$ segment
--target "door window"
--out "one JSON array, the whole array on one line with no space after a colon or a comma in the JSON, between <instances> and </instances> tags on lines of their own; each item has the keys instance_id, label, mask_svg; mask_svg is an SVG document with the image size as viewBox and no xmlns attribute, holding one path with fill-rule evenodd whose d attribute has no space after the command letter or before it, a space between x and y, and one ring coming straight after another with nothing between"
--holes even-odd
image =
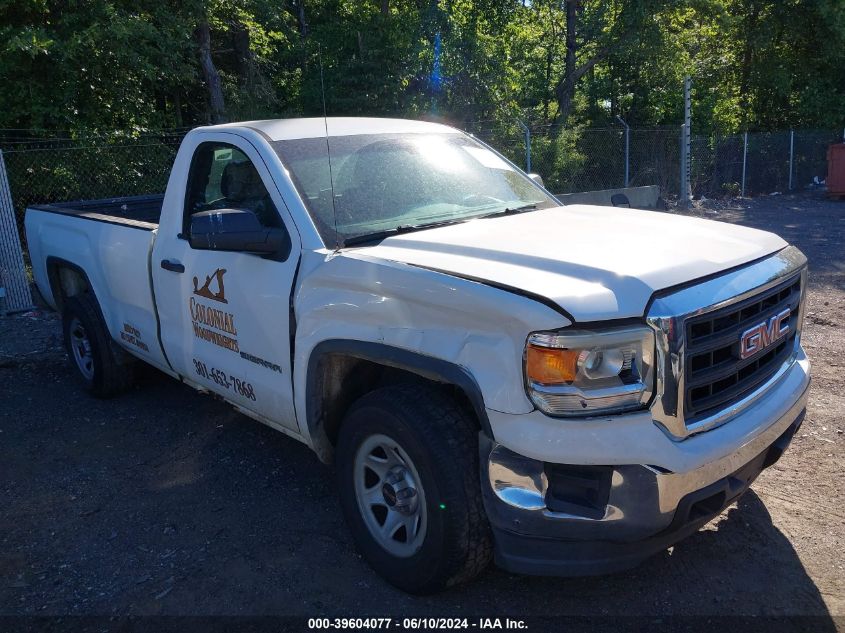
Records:
<instances>
[{"instance_id":1,"label":"door window","mask_svg":"<svg viewBox=\"0 0 845 633\"><path fill-rule=\"evenodd\" d=\"M217 209L243 209L253 211L265 228L284 228L277 210L256 168L244 152L234 146L222 143L203 143L196 149L189 172L184 217L183 233L188 231L191 215L199 212Z\"/></svg>"}]
</instances>

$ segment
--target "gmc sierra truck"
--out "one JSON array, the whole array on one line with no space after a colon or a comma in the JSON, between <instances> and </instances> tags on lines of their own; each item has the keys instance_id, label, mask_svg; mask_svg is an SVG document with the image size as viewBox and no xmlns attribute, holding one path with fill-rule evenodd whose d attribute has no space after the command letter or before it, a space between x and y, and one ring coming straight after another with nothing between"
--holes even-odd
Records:
<instances>
[{"instance_id":1,"label":"gmc sierra truck","mask_svg":"<svg viewBox=\"0 0 845 633\"><path fill-rule=\"evenodd\" d=\"M515 573L559 575L599 574L629 568L696 531L744 492L763 469L778 460L805 417L810 365L800 343L807 269L804 255L775 235L744 227L656 212L580 205L562 206L535 175L528 175L485 144L453 128L429 122L359 118L321 118L238 123L194 129L184 138L163 195L33 206L26 213L26 230L35 280L46 302L62 312L66 351L83 385L96 397L112 396L132 384L133 367L141 360L200 391L214 393L247 415L303 442L336 468L340 502L355 542L369 564L388 581L409 592L429 593L474 577L492 560Z\"/></svg>"}]
</instances>

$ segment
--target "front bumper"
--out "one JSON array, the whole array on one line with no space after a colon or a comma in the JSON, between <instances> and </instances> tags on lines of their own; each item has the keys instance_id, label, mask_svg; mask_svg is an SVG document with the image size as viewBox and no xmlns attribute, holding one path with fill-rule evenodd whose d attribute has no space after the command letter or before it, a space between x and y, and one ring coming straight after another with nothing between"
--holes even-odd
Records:
<instances>
[{"instance_id":1,"label":"front bumper","mask_svg":"<svg viewBox=\"0 0 845 633\"><path fill-rule=\"evenodd\" d=\"M511 572L547 575L585 575L606 573L630 568L701 528L744 492L764 468L776 462L787 447L804 418L809 384L809 364L802 357L782 382L769 391L760 402L724 426L670 445L677 454L664 451L662 458L632 464L618 458L625 449L624 438L608 461L568 460L565 464L529 458L482 435L480 446L484 504L494 532L497 564ZM701 453L710 457L714 442L721 443L721 456L703 461ZM694 463L694 467L679 471L662 464ZM605 442L600 436L612 429L604 427L592 439ZM585 445L583 454L590 454L593 447ZM742 428L752 424L754 432Z\"/></svg>"}]
</instances>

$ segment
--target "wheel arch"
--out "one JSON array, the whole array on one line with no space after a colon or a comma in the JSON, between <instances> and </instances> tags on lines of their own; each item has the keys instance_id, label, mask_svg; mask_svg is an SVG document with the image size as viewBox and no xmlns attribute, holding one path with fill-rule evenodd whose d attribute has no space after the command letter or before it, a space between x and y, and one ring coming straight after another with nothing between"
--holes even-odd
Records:
<instances>
[{"instance_id":1,"label":"wheel arch","mask_svg":"<svg viewBox=\"0 0 845 633\"><path fill-rule=\"evenodd\" d=\"M481 430L493 437L481 390L471 373L464 367L452 362L383 343L330 338L316 345L309 356L305 386L306 422L313 449L321 460L328 463L333 459L334 448L343 415L357 398L374 389L407 378L419 379L453 388L477 420Z\"/></svg>"},{"instance_id":2,"label":"wheel arch","mask_svg":"<svg viewBox=\"0 0 845 633\"><path fill-rule=\"evenodd\" d=\"M53 301L58 312L62 313L64 300L68 297L88 292L97 297L86 271L79 265L59 257L49 256L46 260L46 268L49 285Z\"/></svg>"}]
</instances>

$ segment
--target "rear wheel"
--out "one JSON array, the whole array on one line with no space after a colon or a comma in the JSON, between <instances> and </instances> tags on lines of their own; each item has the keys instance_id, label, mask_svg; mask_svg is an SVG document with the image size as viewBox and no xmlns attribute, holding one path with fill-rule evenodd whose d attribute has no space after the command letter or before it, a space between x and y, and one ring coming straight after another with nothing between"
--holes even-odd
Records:
<instances>
[{"instance_id":1,"label":"rear wheel","mask_svg":"<svg viewBox=\"0 0 845 633\"><path fill-rule=\"evenodd\" d=\"M71 366L87 391L98 397L108 397L126 390L131 386L133 378L133 360L113 343L101 315L98 305L92 295L86 293L66 298L64 302L63 325L64 340Z\"/></svg>"},{"instance_id":2,"label":"rear wheel","mask_svg":"<svg viewBox=\"0 0 845 633\"><path fill-rule=\"evenodd\" d=\"M337 448L337 472L341 503L356 544L370 565L389 582L406 591L419 594L430 593L473 578L487 566L491 557L492 539L482 504L478 472L477 429L472 418L436 386L411 384L388 387L365 395L350 410L341 427Z\"/></svg>"},{"instance_id":3,"label":"rear wheel","mask_svg":"<svg viewBox=\"0 0 845 633\"><path fill-rule=\"evenodd\" d=\"M85 381L89 382L93 381L94 371L94 365L92 347L88 333L81 321L78 317L74 316L70 321L68 327L69 340L67 344L73 361L77 369Z\"/></svg>"}]
</instances>

